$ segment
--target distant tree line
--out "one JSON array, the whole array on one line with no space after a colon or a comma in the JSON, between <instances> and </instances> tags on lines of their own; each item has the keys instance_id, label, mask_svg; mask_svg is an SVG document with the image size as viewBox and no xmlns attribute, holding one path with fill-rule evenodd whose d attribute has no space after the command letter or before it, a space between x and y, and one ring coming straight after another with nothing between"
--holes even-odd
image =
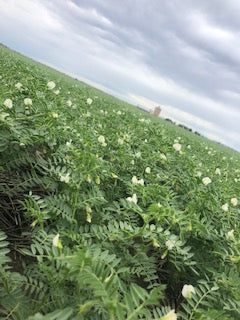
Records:
<instances>
[{"instance_id":1,"label":"distant tree line","mask_svg":"<svg viewBox=\"0 0 240 320\"><path fill-rule=\"evenodd\" d=\"M199 136L203 136L199 133L200 132L194 131L190 128L189 128L186 126L182 124L176 124L175 122L168 118L165 119L165 120L174 124L174 125L178 125L177 126L182 128L190 132L192 132L197 135Z\"/></svg>"}]
</instances>

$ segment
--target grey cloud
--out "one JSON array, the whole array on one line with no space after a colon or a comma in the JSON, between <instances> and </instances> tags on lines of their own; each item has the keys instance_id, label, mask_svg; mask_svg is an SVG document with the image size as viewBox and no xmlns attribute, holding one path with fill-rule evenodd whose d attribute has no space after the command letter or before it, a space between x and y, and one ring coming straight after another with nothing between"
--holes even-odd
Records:
<instances>
[{"instance_id":1,"label":"grey cloud","mask_svg":"<svg viewBox=\"0 0 240 320\"><path fill-rule=\"evenodd\" d=\"M21 4L22 8L26 5L29 12L34 4L45 8L50 29L44 28L38 20L32 29L26 30L23 21L8 20L0 10L0 29L4 22L8 30L8 35L2 33L3 41L24 53L52 64L66 72L71 72L107 87L128 100L129 93L144 96L162 104L171 105L181 110L195 115L201 119L209 121L224 129L212 132L212 136L217 135L223 140L236 147L236 142L231 141L234 132L239 132L240 112L240 91L239 87L240 79L240 22L239 18L240 4L238 0L205 0L201 1L187 0L183 2L178 0L165 0L161 1L151 0L113 0L109 1L91 0L42 0L31 2L27 0L22 0ZM15 0L10 0L16 7L21 5ZM22 41L18 41L21 30L23 32ZM11 19L11 11L7 14ZM24 11L19 12L24 16ZM204 128L204 134L208 129Z\"/></svg>"}]
</instances>

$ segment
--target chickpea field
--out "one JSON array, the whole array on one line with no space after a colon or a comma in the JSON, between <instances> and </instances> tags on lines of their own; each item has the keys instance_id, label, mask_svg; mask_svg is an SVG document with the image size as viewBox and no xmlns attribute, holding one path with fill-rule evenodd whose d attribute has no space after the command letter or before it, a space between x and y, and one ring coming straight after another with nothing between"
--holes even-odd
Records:
<instances>
[{"instance_id":1,"label":"chickpea field","mask_svg":"<svg viewBox=\"0 0 240 320\"><path fill-rule=\"evenodd\" d=\"M180 320L240 320L240 154L232 150L151 115L85 84L0 46L0 319L29 320Z\"/></svg>"}]
</instances>

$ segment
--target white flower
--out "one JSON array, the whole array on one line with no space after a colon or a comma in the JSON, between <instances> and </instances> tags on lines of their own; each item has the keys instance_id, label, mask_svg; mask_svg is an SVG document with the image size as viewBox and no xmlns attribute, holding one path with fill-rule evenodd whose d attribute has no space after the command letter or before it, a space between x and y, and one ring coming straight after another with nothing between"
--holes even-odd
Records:
<instances>
[{"instance_id":1,"label":"white flower","mask_svg":"<svg viewBox=\"0 0 240 320\"><path fill-rule=\"evenodd\" d=\"M168 250L172 250L175 245L174 241L172 240L167 240L165 244Z\"/></svg>"},{"instance_id":2,"label":"white flower","mask_svg":"<svg viewBox=\"0 0 240 320\"><path fill-rule=\"evenodd\" d=\"M229 207L228 203L224 203L226 204L222 205L222 207L221 207L224 212L227 212L229 208Z\"/></svg>"},{"instance_id":3,"label":"white flower","mask_svg":"<svg viewBox=\"0 0 240 320\"><path fill-rule=\"evenodd\" d=\"M177 314L176 314L174 309L172 310L167 314L159 319L160 320L177 320Z\"/></svg>"},{"instance_id":4,"label":"white flower","mask_svg":"<svg viewBox=\"0 0 240 320\"><path fill-rule=\"evenodd\" d=\"M167 159L166 155L162 153L160 155L160 159L164 161L168 160Z\"/></svg>"},{"instance_id":5,"label":"white flower","mask_svg":"<svg viewBox=\"0 0 240 320\"><path fill-rule=\"evenodd\" d=\"M28 98L25 98L24 100L24 104L27 105L32 105L32 99Z\"/></svg>"},{"instance_id":6,"label":"white flower","mask_svg":"<svg viewBox=\"0 0 240 320\"><path fill-rule=\"evenodd\" d=\"M136 176L133 176L132 178L132 182L134 185L138 185L139 184L143 186L144 185L144 181L145 180L141 179L138 180Z\"/></svg>"},{"instance_id":7,"label":"white flower","mask_svg":"<svg viewBox=\"0 0 240 320\"><path fill-rule=\"evenodd\" d=\"M68 99L67 104L70 108L72 106L72 102L73 101L69 100Z\"/></svg>"},{"instance_id":8,"label":"white flower","mask_svg":"<svg viewBox=\"0 0 240 320\"><path fill-rule=\"evenodd\" d=\"M231 198L231 200L230 200L232 205L235 206L237 206L238 202L237 198Z\"/></svg>"},{"instance_id":9,"label":"white flower","mask_svg":"<svg viewBox=\"0 0 240 320\"><path fill-rule=\"evenodd\" d=\"M49 81L47 84L48 89L50 89L50 90L54 89L56 85L53 81Z\"/></svg>"},{"instance_id":10,"label":"white flower","mask_svg":"<svg viewBox=\"0 0 240 320\"><path fill-rule=\"evenodd\" d=\"M91 175L88 174L86 179L88 183L91 183L92 181Z\"/></svg>"},{"instance_id":11,"label":"white flower","mask_svg":"<svg viewBox=\"0 0 240 320\"><path fill-rule=\"evenodd\" d=\"M11 99L6 99L4 102L4 106L5 106L10 109L13 107L13 103Z\"/></svg>"},{"instance_id":12,"label":"white flower","mask_svg":"<svg viewBox=\"0 0 240 320\"><path fill-rule=\"evenodd\" d=\"M141 152L140 151L135 154L136 158L140 158L141 156Z\"/></svg>"},{"instance_id":13,"label":"white flower","mask_svg":"<svg viewBox=\"0 0 240 320\"><path fill-rule=\"evenodd\" d=\"M105 141L105 137L102 135L101 134L98 138L98 142L103 146L105 147L107 145Z\"/></svg>"},{"instance_id":14,"label":"white flower","mask_svg":"<svg viewBox=\"0 0 240 320\"><path fill-rule=\"evenodd\" d=\"M118 144L122 145L124 143L123 139L119 138L118 139Z\"/></svg>"},{"instance_id":15,"label":"white flower","mask_svg":"<svg viewBox=\"0 0 240 320\"><path fill-rule=\"evenodd\" d=\"M191 145L188 145L187 148L190 149L191 149Z\"/></svg>"},{"instance_id":16,"label":"white flower","mask_svg":"<svg viewBox=\"0 0 240 320\"><path fill-rule=\"evenodd\" d=\"M64 174L60 174L60 181L62 182L69 183L70 179L69 173L65 174L64 176Z\"/></svg>"},{"instance_id":17,"label":"white flower","mask_svg":"<svg viewBox=\"0 0 240 320\"><path fill-rule=\"evenodd\" d=\"M59 117L58 113L54 112L51 113L51 114L53 118L58 118Z\"/></svg>"},{"instance_id":18,"label":"white flower","mask_svg":"<svg viewBox=\"0 0 240 320\"><path fill-rule=\"evenodd\" d=\"M55 247L57 247L61 249L62 247L61 241L59 239L59 233L53 238L52 243L52 245Z\"/></svg>"},{"instance_id":19,"label":"white flower","mask_svg":"<svg viewBox=\"0 0 240 320\"><path fill-rule=\"evenodd\" d=\"M205 177L202 179L202 183L205 185L207 185L211 183L212 181L209 177Z\"/></svg>"},{"instance_id":20,"label":"white flower","mask_svg":"<svg viewBox=\"0 0 240 320\"><path fill-rule=\"evenodd\" d=\"M21 89L22 85L22 84L18 82L19 83L15 84L15 86L18 90Z\"/></svg>"},{"instance_id":21,"label":"white flower","mask_svg":"<svg viewBox=\"0 0 240 320\"><path fill-rule=\"evenodd\" d=\"M146 167L145 172L145 173L150 174L151 170L151 168L150 167Z\"/></svg>"},{"instance_id":22,"label":"white flower","mask_svg":"<svg viewBox=\"0 0 240 320\"><path fill-rule=\"evenodd\" d=\"M88 105L91 105L93 101L91 98L87 98L87 99L86 101Z\"/></svg>"},{"instance_id":23,"label":"white flower","mask_svg":"<svg viewBox=\"0 0 240 320\"><path fill-rule=\"evenodd\" d=\"M138 180L136 176L133 176L132 178L132 182L135 186L136 185L138 184Z\"/></svg>"},{"instance_id":24,"label":"white flower","mask_svg":"<svg viewBox=\"0 0 240 320\"><path fill-rule=\"evenodd\" d=\"M234 239L234 229L233 229L229 231L228 231L226 235L226 238L232 240Z\"/></svg>"},{"instance_id":25,"label":"white flower","mask_svg":"<svg viewBox=\"0 0 240 320\"><path fill-rule=\"evenodd\" d=\"M187 299L191 299L193 293L194 295L195 293L195 288L191 285L187 285L186 283L183 287L182 292L183 297Z\"/></svg>"},{"instance_id":26,"label":"white flower","mask_svg":"<svg viewBox=\"0 0 240 320\"><path fill-rule=\"evenodd\" d=\"M67 141L69 142L66 142L66 146L69 147L71 146L71 141Z\"/></svg>"},{"instance_id":27,"label":"white flower","mask_svg":"<svg viewBox=\"0 0 240 320\"><path fill-rule=\"evenodd\" d=\"M60 90L55 90L54 92L57 96L60 92Z\"/></svg>"},{"instance_id":28,"label":"white flower","mask_svg":"<svg viewBox=\"0 0 240 320\"><path fill-rule=\"evenodd\" d=\"M0 112L0 120L2 121L6 120L4 119L7 118L9 115L9 113L2 112L1 114Z\"/></svg>"},{"instance_id":29,"label":"white flower","mask_svg":"<svg viewBox=\"0 0 240 320\"><path fill-rule=\"evenodd\" d=\"M136 204L137 204L138 199L137 198L136 194L133 194L132 197L128 197L126 200L130 202L132 202Z\"/></svg>"},{"instance_id":30,"label":"white flower","mask_svg":"<svg viewBox=\"0 0 240 320\"><path fill-rule=\"evenodd\" d=\"M198 176L196 177L201 177L202 176L202 172L198 171L197 171L196 175Z\"/></svg>"},{"instance_id":31,"label":"white flower","mask_svg":"<svg viewBox=\"0 0 240 320\"><path fill-rule=\"evenodd\" d=\"M117 114L120 115L123 113L121 111L117 111Z\"/></svg>"},{"instance_id":32,"label":"white flower","mask_svg":"<svg viewBox=\"0 0 240 320\"><path fill-rule=\"evenodd\" d=\"M215 173L216 174L221 175L221 171L220 168L216 168Z\"/></svg>"},{"instance_id":33,"label":"white flower","mask_svg":"<svg viewBox=\"0 0 240 320\"><path fill-rule=\"evenodd\" d=\"M174 142L173 147L176 151L180 151L182 147L183 146L179 143L175 143Z\"/></svg>"}]
</instances>

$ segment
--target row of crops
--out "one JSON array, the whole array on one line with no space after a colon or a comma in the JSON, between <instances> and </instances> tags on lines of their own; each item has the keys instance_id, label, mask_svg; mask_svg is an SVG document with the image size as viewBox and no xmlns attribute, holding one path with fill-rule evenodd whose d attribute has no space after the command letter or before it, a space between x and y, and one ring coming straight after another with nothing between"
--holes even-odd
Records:
<instances>
[{"instance_id":1,"label":"row of crops","mask_svg":"<svg viewBox=\"0 0 240 320\"><path fill-rule=\"evenodd\" d=\"M139 319L152 320L235 320L240 319L240 157L238 153L158 119L104 93L17 54L0 46L0 318L22 320L135 320Z\"/></svg>"}]
</instances>

